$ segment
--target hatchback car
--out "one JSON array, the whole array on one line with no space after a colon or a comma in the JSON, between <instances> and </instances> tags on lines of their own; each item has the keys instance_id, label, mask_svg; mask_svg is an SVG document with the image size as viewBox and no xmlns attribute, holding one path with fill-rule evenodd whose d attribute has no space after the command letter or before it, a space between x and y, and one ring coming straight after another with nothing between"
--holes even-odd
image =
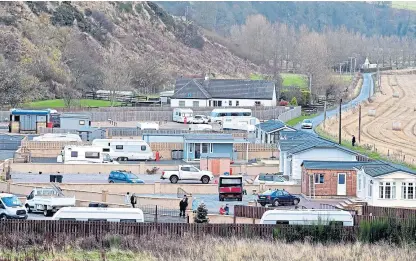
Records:
<instances>
[{"instance_id":1,"label":"hatchback car","mask_svg":"<svg viewBox=\"0 0 416 261\"><path fill-rule=\"evenodd\" d=\"M111 183L130 183L143 184L144 182L143 180L139 179L136 175L126 171L111 171L109 176L108 178L108 182Z\"/></svg>"},{"instance_id":2,"label":"hatchback car","mask_svg":"<svg viewBox=\"0 0 416 261\"><path fill-rule=\"evenodd\" d=\"M197 124L208 124L209 120L207 116L203 115L195 115L193 118L192 123Z\"/></svg>"},{"instance_id":3,"label":"hatchback car","mask_svg":"<svg viewBox=\"0 0 416 261\"><path fill-rule=\"evenodd\" d=\"M259 194L258 197L257 202L262 206L271 205L276 207L280 205L296 205L300 202L300 198L291 194L284 190L268 190L263 193Z\"/></svg>"},{"instance_id":4,"label":"hatchback car","mask_svg":"<svg viewBox=\"0 0 416 261\"><path fill-rule=\"evenodd\" d=\"M304 129L308 128L311 129L313 128L313 124L312 120L308 119L307 119L303 120L303 121L301 125L301 128Z\"/></svg>"}]
</instances>

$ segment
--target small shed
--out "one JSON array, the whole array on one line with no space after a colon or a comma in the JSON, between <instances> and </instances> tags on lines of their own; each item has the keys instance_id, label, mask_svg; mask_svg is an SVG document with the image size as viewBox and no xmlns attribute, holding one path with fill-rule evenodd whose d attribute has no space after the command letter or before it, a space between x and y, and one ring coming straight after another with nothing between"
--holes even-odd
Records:
<instances>
[{"instance_id":1,"label":"small shed","mask_svg":"<svg viewBox=\"0 0 416 261\"><path fill-rule=\"evenodd\" d=\"M91 125L91 118L89 115L85 114L65 113L60 116L60 128L65 129L69 129L78 130L82 129L86 127L90 127Z\"/></svg>"},{"instance_id":2,"label":"small shed","mask_svg":"<svg viewBox=\"0 0 416 261\"><path fill-rule=\"evenodd\" d=\"M229 154L227 153L202 153L200 159L200 169L202 170L206 170L210 171L216 176L222 175L226 172L232 173L230 171L230 169L231 159Z\"/></svg>"},{"instance_id":3,"label":"small shed","mask_svg":"<svg viewBox=\"0 0 416 261\"><path fill-rule=\"evenodd\" d=\"M12 109L10 112L10 118L9 133L38 133L39 128L43 127L44 128L49 127L50 116L51 110L31 110Z\"/></svg>"}]
</instances>

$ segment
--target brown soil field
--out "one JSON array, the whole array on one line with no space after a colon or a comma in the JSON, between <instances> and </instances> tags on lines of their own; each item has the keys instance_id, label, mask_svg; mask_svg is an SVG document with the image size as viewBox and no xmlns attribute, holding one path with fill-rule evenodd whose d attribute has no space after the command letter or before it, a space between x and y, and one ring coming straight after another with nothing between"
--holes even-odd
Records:
<instances>
[{"instance_id":1,"label":"brown soil field","mask_svg":"<svg viewBox=\"0 0 416 261\"><path fill-rule=\"evenodd\" d=\"M416 143L416 74L411 74L407 71L391 71L381 76L381 87L371 99L361 104L362 111L361 116L361 133L359 145L366 147L371 148L381 154L387 156L393 160L404 162L415 165L416 153L415 147ZM355 135L358 143L358 135L359 110L358 105L342 114L342 138L346 140L351 140L352 135ZM338 132L338 116L326 120L325 132L332 136L337 136Z\"/></svg>"}]
</instances>

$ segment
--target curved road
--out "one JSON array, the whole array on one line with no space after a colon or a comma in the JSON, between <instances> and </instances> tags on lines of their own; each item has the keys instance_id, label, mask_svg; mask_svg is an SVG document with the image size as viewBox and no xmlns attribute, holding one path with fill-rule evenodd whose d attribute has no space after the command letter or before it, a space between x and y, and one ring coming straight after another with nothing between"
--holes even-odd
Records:
<instances>
[{"instance_id":1,"label":"curved road","mask_svg":"<svg viewBox=\"0 0 416 261\"><path fill-rule=\"evenodd\" d=\"M343 104L342 105L342 110L344 111L350 108L355 106L359 103L367 99L374 93L374 89L373 78L371 77L372 73L364 73L363 76L363 82L361 90L359 95L354 99L347 103ZM322 122L323 122L324 118L323 112L317 116L311 119L313 123L314 128ZM331 110L327 111L327 118L333 116L338 113L339 109L338 105L337 107ZM314 130L315 129L304 129L304 131L310 132L316 134ZM294 127L297 129L301 129L301 122Z\"/></svg>"}]
</instances>

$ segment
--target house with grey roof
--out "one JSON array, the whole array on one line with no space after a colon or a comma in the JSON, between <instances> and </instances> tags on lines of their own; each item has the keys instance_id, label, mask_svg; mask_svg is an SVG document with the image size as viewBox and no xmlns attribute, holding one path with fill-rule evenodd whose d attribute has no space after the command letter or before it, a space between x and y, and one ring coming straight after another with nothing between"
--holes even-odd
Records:
<instances>
[{"instance_id":1,"label":"house with grey roof","mask_svg":"<svg viewBox=\"0 0 416 261\"><path fill-rule=\"evenodd\" d=\"M356 167L357 171L357 197L366 201L370 206L393 207L397 207L416 208L416 171L415 171L404 166L383 161L375 161L370 164L366 164L361 166Z\"/></svg>"},{"instance_id":2,"label":"house with grey roof","mask_svg":"<svg viewBox=\"0 0 416 261\"><path fill-rule=\"evenodd\" d=\"M256 125L256 143L277 143L280 139L280 132L285 131L295 131L297 130L285 124L285 123L279 120L268 120L270 121L263 122Z\"/></svg>"},{"instance_id":3,"label":"house with grey roof","mask_svg":"<svg viewBox=\"0 0 416 261\"><path fill-rule=\"evenodd\" d=\"M180 78L176 80L174 93L171 99L171 107L235 107L244 106L242 107L255 106L277 106L277 101L276 90L274 82L262 80L250 80L228 79L210 79L206 77L205 79L199 78Z\"/></svg>"}]
</instances>

